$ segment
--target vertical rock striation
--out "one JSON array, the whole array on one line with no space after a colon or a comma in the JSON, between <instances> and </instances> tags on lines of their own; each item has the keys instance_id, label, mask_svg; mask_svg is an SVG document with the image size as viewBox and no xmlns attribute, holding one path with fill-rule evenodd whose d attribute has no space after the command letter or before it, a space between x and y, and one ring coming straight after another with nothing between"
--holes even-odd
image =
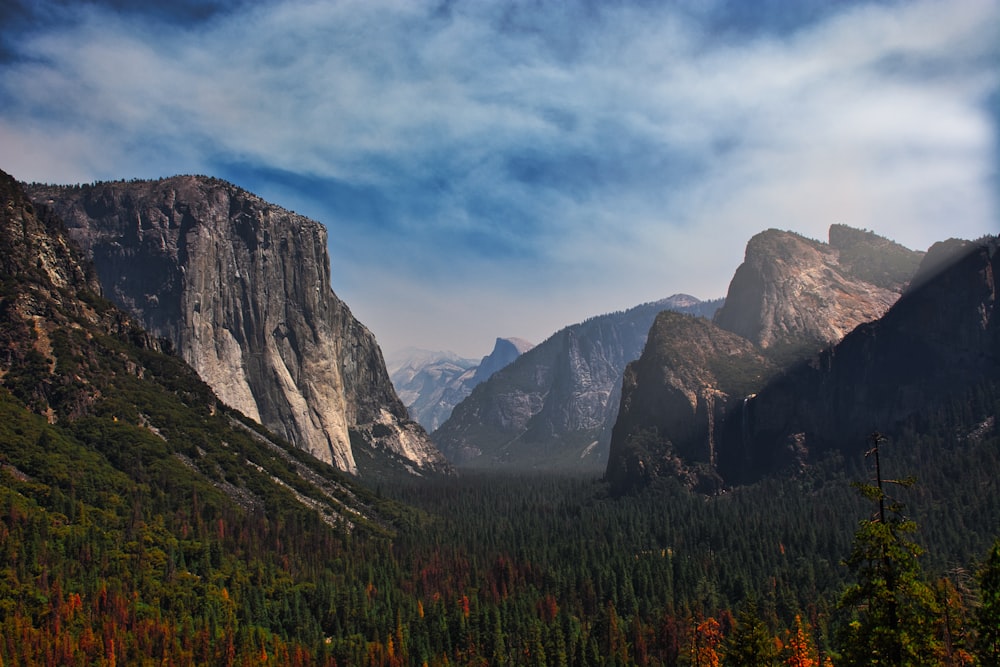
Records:
<instances>
[{"instance_id":1,"label":"vertical rock striation","mask_svg":"<svg viewBox=\"0 0 1000 667\"><path fill-rule=\"evenodd\" d=\"M108 183L73 187L31 186L28 193L36 202L50 207L65 220L71 236L93 260L106 296L139 318L146 330L168 339L225 403L243 412L314 455L348 472L358 471L351 442L352 432L418 468L437 469L447 466L422 429L408 417L389 380L380 351L371 332L359 322L331 289L326 230L319 223L268 203L254 195L221 180L193 175L158 180Z\"/></svg>"}]
</instances>

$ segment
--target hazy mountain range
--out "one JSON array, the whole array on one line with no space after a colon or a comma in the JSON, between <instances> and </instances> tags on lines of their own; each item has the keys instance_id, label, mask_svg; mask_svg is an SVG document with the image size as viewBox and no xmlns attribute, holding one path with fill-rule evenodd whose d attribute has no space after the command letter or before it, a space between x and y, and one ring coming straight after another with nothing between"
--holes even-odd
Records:
<instances>
[{"instance_id":1,"label":"hazy mountain range","mask_svg":"<svg viewBox=\"0 0 1000 667\"><path fill-rule=\"evenodd\" d=\"M514 469L579 469L603 472L625 364L639 356L656 313L669 309L700 315L712 315L721 301L703 302L688 295L675 295L659 301L643 304L622 312L601 315L562 329L475 388L452 412L451 417L432 433L433 440L451 461L461 465L479 467L506 467Z\"/></svg>"},{"instance_id":2,"label":"hazy mountain range","mask_svg":"<svg viewBox=\"0 0 1000 667\"><path fill-rule=\"evenodd\" d=\"M388 356L386 361L391 380L399 396L409 411L409 415L429 431L433 431L449 417L454 406L470 394L473 388L513 361L521 354L532 348L533 344L521 338L497 338L492 352L480 360L464 359L450 352L439 352L409 348Z\"/></svg>"}]
</instances>

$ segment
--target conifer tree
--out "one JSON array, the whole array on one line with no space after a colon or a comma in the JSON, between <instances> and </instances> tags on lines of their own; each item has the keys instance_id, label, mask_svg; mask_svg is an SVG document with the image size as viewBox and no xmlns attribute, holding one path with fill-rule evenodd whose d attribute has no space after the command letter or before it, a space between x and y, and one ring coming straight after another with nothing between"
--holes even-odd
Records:
<instances>
[{"instance_id":1,"label":"conifer tree","mask_svg":"<svg viewBox=\"0 0 1000 667\"><path fill-rule=\"evenodd\" d=\"M777 663L777 648L771 632L765 623L759 618L755 603L750 602L737 614L735 626L723 643L725 664L734 667L771 667Z\"/></svg>"},{"instance_id":2,"label":"conifer tree","mask_svg":"<svg viewBox=\"0 0 1000 667\"><path fill-rule=\"evenodd\" d=\"M820 663L818 655L809 632L804 626L800 615L796 615L794 628L790 633L784 649L785 656L783 664L789 667L818 667Z\"/></svg>"},{"instance_id":3,"label":"conifer tree","mask_svg":"<svg viewBox=\"0 0 1000 667\"><path fill-rule=\"evenodd\" d=\"M867 453L875 457L876 485L857 485L863 495L877 504L878 508L873 518L861 521L855 537L851 553L845 562L858 581L846 588L840 601L840 607L850 613L850 619L841 636L841 660L836 664L896 667L937 664L938 645L934 635L936 623L935 601L932 589L923 579L918 557L923 550L909 538L917 525L903 515L904 506L886 495L884 484L912 485L912 480L899 481L883 480L879 457L879 446L885 439L879 433L871 435L872 449Z\"/></svg>"},{"instance_id":4,"label":"conifer tree","mask_svg":"<svg viewBox=\"0 0 1000 667\"><path fill-rule=\"evenodd\" d=\"M719 667L720 661L719 649L721 641L721 633L720 626L717 620L711 617L703 618L699 616L692 620L687 654L688 660L686 664L692 667Z\"/></svg>"}]
</instances>

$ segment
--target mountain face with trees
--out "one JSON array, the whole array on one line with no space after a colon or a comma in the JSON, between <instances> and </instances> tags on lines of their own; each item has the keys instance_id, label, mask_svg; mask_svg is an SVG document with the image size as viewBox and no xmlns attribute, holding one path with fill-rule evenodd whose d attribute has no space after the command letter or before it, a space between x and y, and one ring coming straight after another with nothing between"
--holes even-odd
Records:
<instances>
[{"instance_id":1,"label":"mountain face with trees","mask_svg":"<svg viewBox=\"0 0 1000 667\"><path fill-rule=\"evenodd\" d=\"M437 445L451 461L462 466L537 469L603 470L606 465L610 430L617 411L622 375L626 364L640 354L653 320L660 311L670 309L707 314L715 312L719 302L703 302L686 295L676 295L663 300L641 305L626 311L599 316L565 328L527 352L474 389L469 396L455 407L450 418L431 435Z\"/></svg>"},{"instance_id":2,"label":"mountain face with trees","mask_svg":"<svg viewBox=\"0 0 1000 667\"><path fill-rule=\"evenodd\" d=\"M93 262L105 294L155 336L169 340L180 356L193 366L221 400L324 461L348 472L358 472L357 446L418 472L447 470L447 463L418 424L410 420L390 381L376 340L331 290L326 231L319 223L281 208L222 180L195 176L180 176L161 180L104 183L82 186L30 186L27 191L37 204L50 207L67 223L69 234Z\"/></svg>"},{"instance_id":3,"label":"mountain face with trees","mask_svg":"<svg viewBox=\"0 0 1000 667\"><path fill-rule=\"evenodd\" d=\"M835 345L802 357L820 339L816 309L807 307L815 299L810 270L802 291L807 297L757 319L766 323L751 329L753 354L716 353L689 374L688 394L715 394L717 410L713 419L680 420L685 414L662 397L677 383L671 379L685 363L695 363L683 337L661 332L670 324L676 329L694 327L692 323L664 323L626 377L633 378L624 391L607 476L621 490L646 483L660 470L678 470L677 458L686 465L699 464L702 475L688 483L709 489L749 482L778 471L797 470L837 451L857 450L873 429L898 434L921 415L946 408L952 402L971 406L988 404L999 377L995 316L995 239L975 243L952 241L932 247L901 297L883 316L871 322L854 322L853 331ZM848 307L827 306L858 317L880 307L883 287L869 285L859 293L843 290L848 283L836 280L834 293ZM904 272L889 275L870 259L858 260L879 280L895 289ZM971 407L962 427L971 432L990 417L982 408ZM711 340L728 338L721 325L733 325L732 314L719 310ZM711 459L684 456L685 442L699 442L713 453ZM740 267L726 302L732 304L733 292L752 292L740 284L747 272ZM903 255L887 262L894 267L911 260ZM801 323L798 340L790 334L793 322ZM767 287L753 292L759 296L775 290ZM785 257L775 264L795 264ZM842 318L832 332L847 325ZM697 325L712 332L708 322ZM865 309L857 306L870 296ZM747 262L755 252L752 241ZM873 248L896 246L872 243ZM787 352L797 350L798 361ZM765 265L756 257L752 265Z\"/></svg>"},{"instance_id":4,"label":"mountain face with trees","mask_svg":"<svg viewBox=\"0 0 1000 667\"><path fill-rule=\"evenodd\" d=\"M996 542L996 517L1000 515L1000 433L992 423L956 439L971 410L1000 410L1000 393L981 393L928 414L918 428L883 443L880 479L916 475L918 483L895 492L860 484L867 500L885 501L885 521L848 483L868 476L872 459L848 454L794 475L774 475L715 496L698 495L669 476L632 495L612 496L603 482L579 476L485 474L474 470L457 477L401 474L375 493L366 488L373 478L348 476L277 437L222 402L165 341L143 331L134 318L99 296L95 271L80 260L59 220L28 202L12 179L0 175L0 466L0 662L5 665L287 665L358 666L478 664L687 666L761 664L811 665L928 664L996 664L1000 602L1000 542ZM704 339L705 354L744 357L746 370L758 368L744 341ZM925 284L944 290L979 285L992 268L981 255L967 262L977 280ZM692 336L713 336L708 322L685 318L672 323ZM980 290L980 324L994 319L986 290ZM981 335L974 327L955 349L966 356ZM716 383L739 392L739 378L717 369ZM925 317L946 319L967 311L937 312L930 299ZM681 366L674 374L682 387L689 373Z\"/></svg>"},{"instance_id":5,"label":"mountain face with trees","mask_svg":"<svg viewBox=\"0 0 1000 667\"><path fill-rule=\"evenodd\" d=\"M264 644L281 664L322 664L317 616L280 619L282 609L302 608L304 589L327 599L319 605L334 607L334 579L328 564L344 558L345 543L364 534L382 545L406 512L360 486L356 480L284 441L221 402L189 366L169 353L170 344L142 330L137 320L101 297L96 272L77 250L60 219L32 204L14 179L0 171L0 410L0 660L5 664L145 664L155 656L164 664L231 664L259 657Z\"/></svg>"},{"instance_id":6,"label":"mountain face with trees","mask_svg":"<svg viewBox=\"0 0 1000 667\"><path fill-rule=\"evenodd\" d=\"M452 353L415 350L404 351L393 358L387 359L390 377L397 392L412 417L429 431L436 429L449 417L455 405L469 395L474 387L490 378L494 373L510 364L521 354L532 348L533 344L523 339L498 337L491 353L477 362L471 359L463 359Z\"/></svg>"}]
</instances>

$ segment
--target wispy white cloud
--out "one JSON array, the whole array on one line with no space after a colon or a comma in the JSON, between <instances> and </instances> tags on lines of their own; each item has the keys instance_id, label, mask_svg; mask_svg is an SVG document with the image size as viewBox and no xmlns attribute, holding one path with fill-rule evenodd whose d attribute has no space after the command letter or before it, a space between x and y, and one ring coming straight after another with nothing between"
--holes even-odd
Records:
<instances>
[{"instance_id":1,"label":"wispy white cloud","mask_svg":"<svg viewBox=\"0 0 1000 667\"><path fill-rule=\"evenodd\" d=\"M0 65L0 167L25 180L71 181L205 171L232 180L329 225L335 288L387 346L449 347L475 357L499 334L540 339L566 323L682 290L708 298L722 295L749 236L767 227L788 228L821 238L832 221L867 227L917 248L949 235L974 236L997 229L997 114L1000 7L994 0L770 4L770 14L753 15L722 3L528 3L314 2L246 3L191 21L141 11L115 12L89 3L14 42L14 57Z\"/></svg>"}]
</instances>

